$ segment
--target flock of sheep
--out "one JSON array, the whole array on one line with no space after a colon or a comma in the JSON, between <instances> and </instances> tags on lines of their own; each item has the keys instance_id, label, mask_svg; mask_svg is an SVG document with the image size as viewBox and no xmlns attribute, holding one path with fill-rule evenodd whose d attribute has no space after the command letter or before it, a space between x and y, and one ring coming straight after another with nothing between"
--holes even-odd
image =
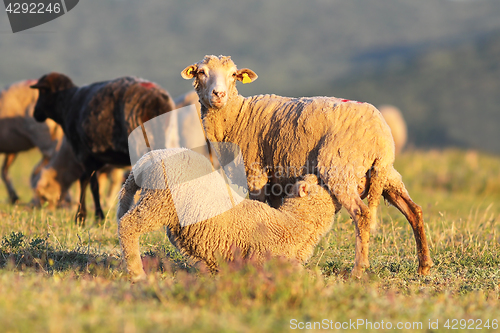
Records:
<instances>
[{"instance_id":1,"label":"flock of sheep","mask_svg":"<svg viewBox=\"0 0 500 333\"><path fill-rule=\"evenodd\" d=\"M42 160L34 167L31 179L35 205L47 201L54 206L70 201L67 189L78 179L80 183L80 200L75 220L83 224L86 217L85 190L90 182L96 217L103 220L98 177L107 175L114 180L114 194L121 185L123 174L117 167L130 166L129 135L137 128L141 128L148 148L169 141L167 146L179 148L149 150L133 167L120 191L117 214L119 239L131 279L137 281L145 277L139 250L139 235L165 226L170 240L182 253L216 272L218 259L231 260L237 255L262 261L267 256L282 256L301 263L308 260L321 237L330 229L336 213L344 206L355 224L356 243L353 276L359 277L369 265L368 256L370 229L375 227L377 209L381 196L404 214L413 229L419 263L418 274L427 274L433 265L426 240L421 208L412 201L398 173L393 166L396 151L400 151L406 140L406 128L398 111L389 108L385 116L370 104L329 97L290 98L273 95L245 97L238 94L236 82L250 83L258 77L250 68L238 69L229 56L206 56L203 60L185 68L181 74L184 79L192 79L195 91L173 100L166 91L154 83L133 77L125 77L78 87L65 75L51 72L38 80L15 83L0 93L0 152L6 153L2 174L11 203L19 199L6 173L17 153L37 146L42 153ZM236 192L228 184L229 169L222 153L215 148L216 142L237 144L249 192L247 198ZM162 135L148 138L144 124L160 115L169 115L162 124ZM197 111L178 117L173 110L195 103ZM201 121L205 134L198 136L190 129ZM180 147L202 147L206 142L211 149L204 153ZM218 158L221 168L215 167L214 158ZM140 196L134 204L134 198L140 189Z\"/></svg>"}]
</instances>

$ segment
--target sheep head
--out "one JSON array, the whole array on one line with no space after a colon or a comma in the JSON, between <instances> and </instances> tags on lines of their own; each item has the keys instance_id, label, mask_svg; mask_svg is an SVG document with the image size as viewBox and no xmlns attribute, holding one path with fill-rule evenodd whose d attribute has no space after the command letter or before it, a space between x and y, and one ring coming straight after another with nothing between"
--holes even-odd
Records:
<instances>
[{"instance_id":1,"label":"sheep head","mask_svg":"<svg viewBox=\"0 0 500 333\"><path fill-rule=\"evenodd\" d=\"M67 90L75 87L71 79L63 74L52 72L41 77L36 84L30 86L30 87L39 91L39 96L35 107L34 114L35 120L42 122L49 118L51 118L59 122L55 117L54 110L54 106L57 98L57 94L61 91Z\"/></svg>"},{"instance_id":2,"label":"sheep head","mask_svg":"<svg viewBox=\"0 0 500 333\"><path fill-rule=\"evenodd\" d=\"M55 208L60 200L62 189L59 183L55 180L56 176L56 171L53 169L42 169L39 179L36 184L34 188L34 200L37 205L41 205L48 202L49 208Z\"/></svg>"},{"instance_id":3,"label":"sheep head","mask_svg":"<svg viewBox=\"0 0 500 333\"><path fill-rule=\"evenodd\" d=\"M194 79L194 87L198 94L201 103L208 109L222 109L232 97L238 94L236 87L236 81L240 81L244 83L249 83L257 79L257 74L251 70L246 68L238 70L231 58L227 56L206 56L203 60L187 67L180 73L184 79Z\"/></svg>"}]
</instances>

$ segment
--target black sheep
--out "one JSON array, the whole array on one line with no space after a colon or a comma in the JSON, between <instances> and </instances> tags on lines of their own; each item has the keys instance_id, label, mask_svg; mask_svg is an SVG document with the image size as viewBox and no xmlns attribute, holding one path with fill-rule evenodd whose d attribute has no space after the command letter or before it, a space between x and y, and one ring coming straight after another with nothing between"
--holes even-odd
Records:
<instances>
[{"instance_id":1,"label":"black sheep","mask_svg":"<svg viewBox=\"0 0 500 333\"><path fill-rule=\"evenodd\" d=\"M166 91L154 83L133 77L124 77L80 87L75 86L70 78L60 73L50 73L42 77L31 87L39 90L39 97L35 107L34 118L38 121L45 121L48 117L60 124L73 149L78 160L83 166L85 170L80 178L81 195L80 200L80 206L76 215L76 222L84 222L86 217L85 190L89 182L94 200L96 217L104 220L104 215L100 205L98 184L96 176L96 171L106 164L121 166L130 165L128 142L128 135L136 128L151 119L174 109L175 107L171 97Z\"/></svg>"}]
</instances>

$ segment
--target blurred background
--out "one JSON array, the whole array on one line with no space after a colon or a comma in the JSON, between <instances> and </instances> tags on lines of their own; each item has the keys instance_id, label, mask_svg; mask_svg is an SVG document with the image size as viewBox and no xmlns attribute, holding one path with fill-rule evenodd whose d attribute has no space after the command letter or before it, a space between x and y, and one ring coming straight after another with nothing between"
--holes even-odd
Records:
<instances>
[{"instance_id":1,"label":"blurred background","mask_svg":"<svg viewBox=\"0 0 500 333\"><path fill-rule=\"evenodd\" d=\"M73 10L53 21L27 31L13 34L5 12L0 13L0 82L3 86L22 79L37 78L51 71L66 73L78 86L126 75L135 75L157 82L175 96L191 90L191 82L182 79L179 72L187 66L202 59L205 54L230 55L240 68L249 67L260 76L253 84L239 86L240 93L245 96L261 93L273 93L289 96L304 96L325 95L370 102L375 105L392 104L401 109L408 126L409 146L420 148L453 146L500 154L500 0L348 0L256 0L252 1L194 0L82 0Z\"/></svg>"}]
</instances>

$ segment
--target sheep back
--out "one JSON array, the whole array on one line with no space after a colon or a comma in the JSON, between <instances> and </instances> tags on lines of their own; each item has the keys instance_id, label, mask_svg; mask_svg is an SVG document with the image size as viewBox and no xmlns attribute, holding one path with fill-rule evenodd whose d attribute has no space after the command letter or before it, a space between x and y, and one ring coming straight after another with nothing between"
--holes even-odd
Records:
<instances>
[{"instance_id":1,"label":"sheep back","mask_svg":"<svg viewBox=\"0 0 500 333\"><path fill-rule=\"evenodd\" d=\"M337 179L354 178L361 179L376 159L383 159L386 166L394 162L394 145L390 130L379 111L370 104L328 97L290 98L272 95L260 95L244 99L243 105L237 116L239 121L226 133L227 140L238 143L245 150L245 161L257 161L252 165L246 165L249 177L267 177L266 173L260 174L258 169L271 168L276 178L282 185L295 182L296 177L309 173L319 173L328 177L328 173L337 173ZM255 141L255 136L263 138Z\"/></svg>"},{"instance_id":2,"label":"sheep back","mask_svg":"<svg viewBox=\"0 0 500 333\"><path fill-rule=\"evenodd\" d=\"M30 85L36 82L35 80L26 80L11 84L0 92L0 152L11 153L15 153L37 147L41 150L42 154L47 157L53 154L56 143L62 136L62 132L57 124L53 120L48 120L42 123L37 122L33 117L34 109L38 96L38 91L30 88Z\"/></svg>"}]
</instances>

